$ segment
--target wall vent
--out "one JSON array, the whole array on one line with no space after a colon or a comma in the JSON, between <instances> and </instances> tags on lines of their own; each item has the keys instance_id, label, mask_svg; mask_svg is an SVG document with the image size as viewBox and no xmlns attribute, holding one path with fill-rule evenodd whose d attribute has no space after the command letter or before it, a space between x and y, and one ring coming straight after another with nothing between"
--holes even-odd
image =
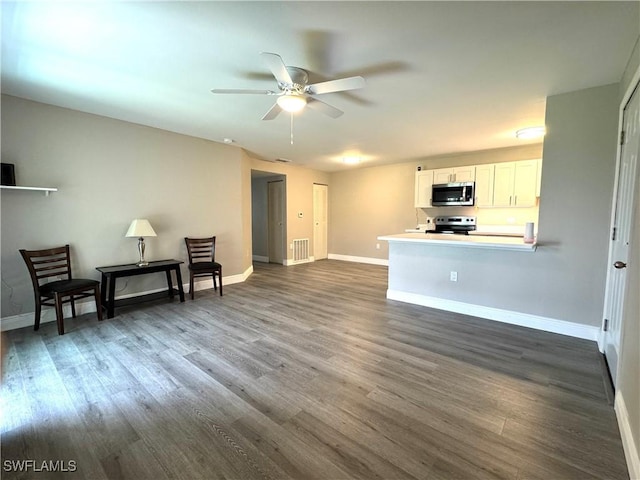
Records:
<instances>
[{"instance_id":1,"label":"wall vent","mask_svg":"<svg viewBox=\"0 0 640 480\"><path fill-rule=\"evenodd\" d=\"M298 263L304 263L310 261L309 252L309 241L308 237L303 239L293 239L293 264Z\"/></svg>"}]
</instances>

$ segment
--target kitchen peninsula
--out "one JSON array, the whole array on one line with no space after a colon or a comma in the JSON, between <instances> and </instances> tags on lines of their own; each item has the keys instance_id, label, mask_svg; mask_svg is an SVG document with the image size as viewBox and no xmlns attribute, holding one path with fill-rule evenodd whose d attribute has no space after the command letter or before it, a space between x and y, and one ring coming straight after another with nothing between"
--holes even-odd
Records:
<instances>
[{"instance_id":1,"label":"kitchen peninsula","mask_svg":"<svg viewBox=\"0 0 640 480\"><path fill-rule=\"evenodd\" d=\"M415 243L436 246L479 248L527 251L532 252L537 248L537 243L524 243L523 237L491 235L447 235L432 233L402 233L400 234L381 236L377 239L389 242L390 254L392 249L397 248L394 243Z\"/></svg>"},{"instance_id":2,"label":"kitchen peninsula","mask_svg":"<svg viewBox=\"0 0 640 480\"><path fill-rule=\"evenodd\" d=\"M530 255L536 251L537 243L525 243L522 236L465 235L424 233L404 233L379 236L378 240L389 242L389 261L387 298L414 304L515 324L554 331L554 320L524 313L523 305L529 304L537 295L538 286L529 284L512 267L516 264L525 264L531 268L537 268L537 255Z\"/></svg>"}]
</instances>

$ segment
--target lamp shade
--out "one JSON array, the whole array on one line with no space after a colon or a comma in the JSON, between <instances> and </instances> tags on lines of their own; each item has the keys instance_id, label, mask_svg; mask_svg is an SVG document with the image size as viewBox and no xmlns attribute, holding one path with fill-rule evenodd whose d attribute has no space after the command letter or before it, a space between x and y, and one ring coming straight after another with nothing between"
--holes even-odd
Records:
<instances>
[{"instance_id":1,"label":"lamp shade","mask_svg":"<svg viewBox=\"0 0 640 480\"><path fill-rule=\"evenodd\" d=\"M134 219L131 223L129 228L125 236L128 237L157 237L156 233L152 227L147 219Z\"/></svg>"},{"instance_id":2,"label":"lamp shade","mask_svg":"<svg viewBox=\"0 0 640 480\"><path fill-rule=\"evenodd\" d=\"M302 96L298 95L284 95L277 98L277 103L284 111L291 112L297 112L303 109L307 102L306 98Z\"/></svg>"}]
</instances>

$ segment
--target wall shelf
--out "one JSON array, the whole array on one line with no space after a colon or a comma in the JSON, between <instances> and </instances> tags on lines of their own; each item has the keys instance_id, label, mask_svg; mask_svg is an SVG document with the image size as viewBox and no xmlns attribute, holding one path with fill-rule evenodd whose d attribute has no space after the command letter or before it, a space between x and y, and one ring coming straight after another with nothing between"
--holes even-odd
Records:
<instances>
[{"instance_id":1,"label":"wall shelf","mask_svg":"<svg viewBox=\"0 0 640 480\"><path fill-rule=\"evenodd\" d=\"M38 187L20 186L16 186L0 185L0 189L7 190L14 190L31 191L35 191L44 192L45 196L49 196L50 192L57 192L58 190L57 188L49 187Z\"/></svg>"}]
</instances>

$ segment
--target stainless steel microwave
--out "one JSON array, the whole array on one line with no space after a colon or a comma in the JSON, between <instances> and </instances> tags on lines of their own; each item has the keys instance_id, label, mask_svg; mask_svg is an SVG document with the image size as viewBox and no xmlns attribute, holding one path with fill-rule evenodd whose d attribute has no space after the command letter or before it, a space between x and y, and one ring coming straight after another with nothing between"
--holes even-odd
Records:
<instances>
[{"instance_id":1,"label":"stainless steel microwave","mask_svg":"<svg viewBox=\"0 0 640 480\"><path fill-rule=\"evenodd\" d=\"M458 182L454 183L436 184L432 186L432 206L473 206L475 198L475 182Z\"/></svg>"}]
</instances>

